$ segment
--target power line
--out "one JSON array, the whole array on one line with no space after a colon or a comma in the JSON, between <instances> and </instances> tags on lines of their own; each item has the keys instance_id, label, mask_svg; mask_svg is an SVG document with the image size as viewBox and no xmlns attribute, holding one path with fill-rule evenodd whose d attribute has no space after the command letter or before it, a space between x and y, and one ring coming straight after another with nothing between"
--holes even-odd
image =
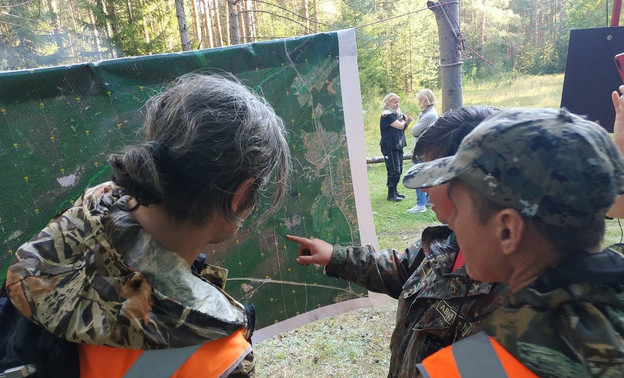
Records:
<instances>
[{"instance_id":1,"label":"power line","mask_svg":"<svg viewBox=\"0 0 624 378\"><path fill-rule=\"evenodd\" d=\"M473 49L470 47L465 45L465 40L460 30L459 23L454 16L452 22L448 17L448 4L458 4L457 0L456 1L448 2L435 3L434 5L402 14L355 27L355 30L376 24L386 22L398 18L421 12L425 10L430 10L439 7L443 7L447 21L452 29L454 35L458 42L457 50L461 55L463 50L468 49L480 59L490 65L494 65ZM456 55L456 59L459 61L467 60ZM470 59L472 56L465 54Z\"/></svg>"},{"instance_id":2,"label":"power line","mask_svg":"<svg viewBox=\"0 0 624 378\"><path fill-rule=\"evenodd\" d=\"M310 22L325 26L330 26L330 25L309 19L301 15L286 8L260 0L250 0L257 3L259 3L266 4L280 9L286 12L294 15L309 22ZM241 13L244 12L261 12L261 11L253 10L247 10L245 11L241 11ZM262 11L262 12L269 13L274 14L266 11ZM290 19L282 16L282 17L290 20Z\"/></svg>"},{"instance_id":3,"label":"power line","mask_svg":"<svg viewBox=\"0 0 624 378\"><path fill-rule=\"evenodd\" d=\"M418 13L422 11L429 10L433 8L439 7L443 4L437 4L430 7L424 8L409 12L399 15L390 17L385 19L379 20L373 22L358 26L355 27L355 29L359 29L362 28L379 23L385 22L398 18L404 17L413 14Z\"/></svg>"},{"instance_id":4,"label":"power line","mask_svg":"<svg viewBox=\"0 0 624 378\"><path fill-rule=\"evenodd\" d=\"M298 25L304 27L302 28L306 28L306 25L303 24L288 17L280 15L274 13L269 11L257 10L241 10L243 11L239 11L239 13L266 13L271 14L271 15L276 17L283 18L297 24Z\"/></svg>"}]
</instances>

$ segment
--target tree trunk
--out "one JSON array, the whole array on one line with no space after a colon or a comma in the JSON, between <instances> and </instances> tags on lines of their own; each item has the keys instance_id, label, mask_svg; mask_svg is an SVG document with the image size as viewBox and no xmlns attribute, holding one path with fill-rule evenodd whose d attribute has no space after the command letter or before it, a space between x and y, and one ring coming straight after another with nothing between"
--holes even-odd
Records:
<instances>
[{"instance_id":1,"label":"tree trunk","mask_svg":"<svg viewBox=\"0 0 624 378\"><path fill-rule=\"evenodd\" d=\"M485 7L485 0L480 0L482 1L483 9L482 7L479 23L479 46L480 50L482 50L484 45L485 33L486 12Z\"/></svg>"},{"instance_id":2,"label":"tree trunk","mask_svg":"<svg viewBox=\"0 0 624 378\"><path fill-rule=\"evenodd\" d=\"M65 47L63 39L63 29L62 22L58 13L56 1L54 0L47 0L48 11L51 16L53 20L54 26L54 39L57 46L57 54L58 58L62 58L66 55L65 51Z\"/></svg>"},{"instance_id":3,"label":"tree trunk","mask_svg":"<svg viewBox=\"0 0 624 378\"><path fill-rule=\"evenodd\" d=\"M254 8L254 2L250 0L246 0L246 8L247 12L245 13L246 23L247 24L246 43L254 42L255 40L256 32L255 28L253 8Z\"/></svg>"},{"instance_id":4,"label":"tree trunk","mask_svg":"<svg viewBox=\"0 0 624 378\"><path fill-rule=\"evenodd\" d=\"M108 0L99 0L99 5L104 16L105 27L108 44L111 58L115 58L118 54L116 52L114 42L114 37L118 34L119 30L117 20L114 12L114 8L112 4L109 4Z\"/></svg>"},{"instance_id":5,"label":"tree trunk","mask_svg":"<svg viewBox=\"0 0 624 378\"><path fill-rule=\"evenodd\" d=\"M231 44L230 29L231 24L230 23L230 15L229 8L230 6L229 1L231 0L223 0L224 2L224 8L227 8L224 10L225 18L225 28L221 30L224 32L223 37L224 35L225 44L226 46ZM219 14L221 14L220 11Z\"/></svg>"},{"instance_id":6,"label":"tree trunk","mask_svg":"<svg viewBox=\"0 0 624 378\"><path fill-rule=\"evenodd\" d=\"M195 0L190 0L190 6L191 6L194 25L194 28L193 28L195 40L197 41L197 48L199 49L203 48L202 42L202 35L203 29L201 21L199 17L199 13L197 10L197 5Z\"/></svg>"},{"instance_id":7,"label":"tree trunk","mask_svg":"<svg viewBox=\"0 0 624 378\"><path fill-rule=\"evenodd\" d=\"M76 20L76 16L73 5L73 1L69 0L68 2L70 11L70 16L72 23L73 31L76 32L78 31L78 28ZM76 58L76 54L74 48L75 43L74 42L72 38L72 33L68 33L68 40L72 56ZM81 39L83 38L78 37Z\"/></svg>"},{"instance_id":8,"label":"tree trunk","mask_svg":"<svg viewBox=\"0 0 624 378\"><path fill-rule=\"evenodd\" d=\"M147 45L148 44L149 44L151 39L150 36L148 26L148 21L145 15L144 11L145 7L144 0L139 0L139 2L141 13L140 11L141 16L143 29L144 39Z\"/></svg>"},{"instance_id":9,"label":"tree trunk","mask_svg":"<svg viewBox=\"0 0 624 378\"><path fill-rule=\"evenodd\" d=\"M119 34L120 30L119 26L119 22L117 14L115 7L114 1L110 0L106 0L106 5L107 17L109 20L111 27L112 32L110 37L114 38Z\"/></svg>"},{"instance_id":10,"label":"tree trunk","mask_svg":"<svg viewBox=\"0 0 624 378\"><path fill-rule=\"evenodd\" d=\"M459 7L458 3L449 3L445 6L435 6L441 4L430 1L426 5L435 13L438 30L439 42L442 98L442 113L452 109L459 109L462 105L462 78L461 73L462 62L457 59L455 52L460 42L458 35L458 25L455 25L455 20L459 21Z\"/></svg>"},{"instance_id":11,"label":"tree trunk","mask_svg":"<svg viewBox=\"0 0 624 378\"><path fill-rule=\"evenodd\" d=\"M101 54L101 44L99 36L99 33L97 29L94 15L92 9L89 9L89 18L92 30L92 34L96 52L97 52L99 60L104 58Z\"/></svg>"},{"instance_id":12,"label":"tree trunk","mask_svg":"<svg viewBox=\"0 0 624 378\"><path fill-rule=\"evenodd\" d=\"M305 34L309 34L311 33L310 22L309 8L309 4L308 0L301 0L301 15L305 21Z\"/></svg>"},{"instance_id":13,"label":"tree trunk","mask_svg":"<svg viewBox=\"0 0 624 378\"><path fill-rule=\"evenodd\" d=\"M248 26L246 22L247 20L245 16L246 14L246 0L239 0L238 5L239 3L238 16L238 20L240 27L240 35L241 43L246 43L247 41L247 32Z\"/></svg>"},{"instance_id":14,"label":"tree trunk","mask_svg":"<svg viewBox=\"0 0 624 378\"><path fill-rule=\"evenodd\" d=\"M208 0L213 2L212 13L213 17L213 21L215 24L215 46L223 46L223 33L221 23L219 4L218 0Z\"/></svg>"},{"instance_id":15,"label":"tree trunk","mask_svg":"<svg viewBox=\"0 0 624 378\"><path fill-rule=\"evenodd\" d=\"M186 17L184 7L183 0L175 0L176 11L176 15L178 22L178 26L180 34L181 42L183 51L189 51L191 50L189 33L186 22Z\"/></svg>"},{"instance_id":16,"label":"tree trunk","mask_svg":"<svg viewBox=\"0 0 624 378\"><path fill-rule=\"evenodd\" d=\"M126 9L128 16L128 22L131 26L134 22L134 20L133 13L131 5L130 0L126 0Z\"/></svg>"},{"instance_id":17,"label":"tree trunk","mask_svg":"<svg viewBox=\"0 0 624 378\"><path fill-rule=\"evenodd\" d=\"M200 0L203 5L205 9L204 23L205 23L205 35L207 36L208 42L207 42L209 47L212 48L216 46L213 26L213 22L214 18L212 15L210 0Z\"/></svg>"},{"instance_id":18,"label":"tree trunk","mask_svg":"<svg viewBox=\"0 0 624 378\"><path fill-rule=\"evenodd\" d=\"M250 0L253 8L254 10L254 12L252 16L252 23L254 26L254 41L257 36L257 32L259 23L258 18L258 13L256 12L257 8L257 3L254 1Z\"/></svg>"},{"instance_id":19,"label":"tree trunk","mask_svg":"<svg viewBox=\"0 0 624 378\"><path fill-rule=\"evenodd\" d=\"M318 21L317 4L317 0L311 0L313 1L314 23L314 32L317 33L318 33Z\"/></svg>"},{"instance_id":20,"label":"tree trunk","mask_svg":"<svg viewBox=\"0 0 624 378\"><path fill-rule=\"evenodd\" d=\"M240 44L240 31L238 14L237 5L237 0L227 0L230 24L230 38L231 44L235 45Z\"/></svg>"}]
</instances>

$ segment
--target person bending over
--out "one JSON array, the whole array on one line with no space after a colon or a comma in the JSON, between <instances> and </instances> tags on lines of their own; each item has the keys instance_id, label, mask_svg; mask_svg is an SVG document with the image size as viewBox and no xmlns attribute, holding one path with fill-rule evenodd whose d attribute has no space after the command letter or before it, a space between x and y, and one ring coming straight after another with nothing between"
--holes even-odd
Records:
<instances>
[{"instance_id":1,"label":"person bending over","mask_svg":"<svg viewBox=\"0 0 624 378\"><path fill-rule=\"evenodd\" d=\"M276 181L275 204L284 197L291 163L283 123L268 104L241 84L222 77L193 74L181 78L169 89L151 98L145 106L144 141L110 156L112 180L87 189L72 207L54 219L38 234L18 249L7 274L6 289L15 308L31 321L61 339L77 345L80 376L97 377L148 376L204 377L254 375L254 363L250 340L254 325L253 308L239 303L223 291L227 270L203 265L194 273L190 267L206 244L224 241L236 232L261 197L260 192L270 180ZM73 376L69 368L58 376Z\"/></svg>"}]
</instances>

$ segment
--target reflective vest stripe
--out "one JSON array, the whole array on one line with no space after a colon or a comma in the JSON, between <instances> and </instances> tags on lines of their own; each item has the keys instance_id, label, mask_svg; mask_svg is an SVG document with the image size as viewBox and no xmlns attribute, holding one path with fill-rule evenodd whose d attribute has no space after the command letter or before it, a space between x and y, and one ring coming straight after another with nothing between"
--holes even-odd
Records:
<instances>
[{"instance_id":1,"label":"reflective vest stripe","mask_svg":"<svg viewBox=\"0 0 624 378\"><path fill-rule=\"evenodd\" d=\"M423 377L430 378L461 378L459 371L455 363L451 350L449 346L431 355L423 360L417 367Z\"/></svg>"},{"instance_id":2,"label":"reflective vest stripe","mask_svg":"<svg viewBox=\"0 0 624 378\"><path fill-rule=\"evenodd\" d=\"M423 360L421 364L416 364L423 377L439 378L459 378L486 377L497 378L508 377L513 378L538 377L493 339L482 332L458 342L437 352Z\"/></svg>"},{"instance_id":3,"label":"reflective vest stripe","mask_svg":"<svg viewBox=\"0 0 624 378\"><path fill-rule=\"evenodd\" d=\"M166 377L172 376L202 345L189 346L189 347L164 350L152 350L144 351L124 375L124 378L136 378L161 376Z\"/></svg>"},{"instance_id":4,"label":"reflective vest stripe","mask_svg":"<svg viewBox=\"0 0 624 378\"><path fill-rule=\"evenodd\" d=\"M91 345L79 345L80 367L80 376L91 378L121 378L127 374L131 377L170 377L174 378L191 377L218 377L227 376L245 357L251 350L251 346L242 334L244 330L240 329L230 336L200 345L193 353L187 356L186 360L181 361L173 358L162 358L163 362L170 362L175 366L164 366L160 361L152 362L153 366L138 367L134 376L134 364L140 365L141 356L153 352L159 352L153 356L164 356L168 353L178 354L179 349L172 349L152 351L147 351ZM148 357L145 361L149 361L152 357Z\"/></svg>"},{"instance_id":5,"label":"reflective vest stripe","mask_svg":"<svg viewBox=\"0 0 624 378\"><path fill-rule=\"evenodd\" d=\"M494 350L487 334L480 332L473 336L462 340L456 343L452 347L452 351L454 359L461 376L466 378L479 377L505 377L507 376L499 358Z\"/></svg>"}]
</instances>

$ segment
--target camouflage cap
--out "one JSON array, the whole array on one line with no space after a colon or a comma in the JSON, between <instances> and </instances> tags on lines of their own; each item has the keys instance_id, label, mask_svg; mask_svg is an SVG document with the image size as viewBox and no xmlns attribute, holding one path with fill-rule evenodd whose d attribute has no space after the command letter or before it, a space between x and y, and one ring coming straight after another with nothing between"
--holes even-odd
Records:
<instances>
[{"instance_id":1,"label":"camouflage cap","mask_svg":"<svg viewBox=\"0 0 624 378\"><path fill-rule=\"evenodd\" d=\"M421 188L439 185L457 177L499 205L515 209L525 216L533 218L546 224L573 227L583 227L604 216L618 194L624 193L624 159L606 131L593 122L586 120L563 109L505 109L483 122L465 137L455 155L415 165L406 173L403 182L407 188Z\"/></svg>"}]
</instances>

